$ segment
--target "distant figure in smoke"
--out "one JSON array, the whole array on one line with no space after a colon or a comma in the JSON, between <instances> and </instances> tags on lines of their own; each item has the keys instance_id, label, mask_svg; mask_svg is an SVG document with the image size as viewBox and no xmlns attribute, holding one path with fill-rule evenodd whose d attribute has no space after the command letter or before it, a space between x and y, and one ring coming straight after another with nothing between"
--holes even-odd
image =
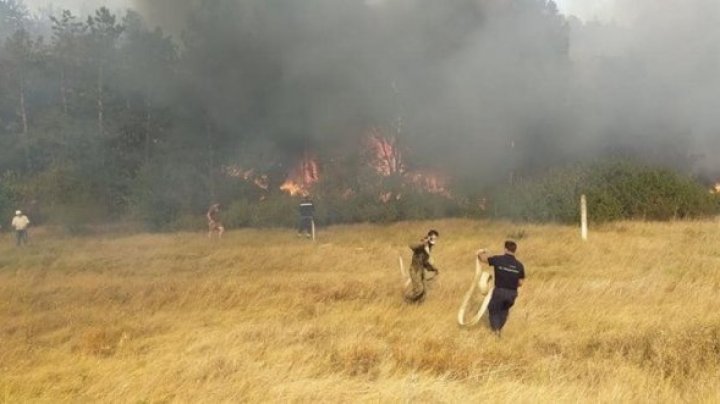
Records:
<instances>
[{"instance_id":1,"label":"distant figure in smoke","mask_svg":"<svg viewBox=\"0 0 720 404\"><path fill-rule=\"evenodd\" d=\"M219 219L219 215L221 207L222 206L217 203L210 206L206 216L207 217L209 230L208 234L208 238L212 239L213 234L217 234L219 240L221 239L225 230L222 224Z\"/></svg>"},{"instance_id":2,"label":"distant figure in smoke","mask_svg":"<svg viewBox=\"0 0 720 404\"><path fill-rule=\"evenodd\" d=\"M28 240L28 234L27 230L30 224L29 218L19 210L15 212L15 216L12 220L11 225L14 228L16 236L16 245L19 247L27 244Z\"/></svg>"},{"instance_id":3,"label":"distant figure in smoke","mask_svg":"<svg viewBox=\"0 0 720 404\"><path fill-rule=\"evenodd\" d=\"M299 206L299 213L298 236L304 236L310 239L313 235L314 229L314 221L315 207L313 202L310 197L304 197L302 201Z\"/></svg>"},{"instance_id":4,"label":"distant figure in smoke","mask_svg":"<svg viewBox=\"0 0 720 404\"><path fill-rule=\"evenodd\" d=\"M411 244L410 248L413 252L412 262L409 273L411 282L405 293L405 300L409 303L420 303L424 301L426 294L426 281L435 278L439 273L438 269L432 264L431 251L436 244L439 237L439 232L435 230L430 230L425 238L423 238L419 244ZM428 277L428 273L434 273L432 277Z\"/></svg>"},{"instance_id":5,"label":"distant figure in smoke","mask_svg":"<svg viewBox=\"0 0 720 404\"><path fill-rule=\"evenodd\" d=\"M508 318L509 312L515 301L518 295L518 287L522 286L525 278L525 272L523 264L516 259L517 244L513 241L505 241L505 254L497 256L488 257L488 251L484 249L479 250L477 254L480 261L488 264L494 267L495 288L490 302L488 307L490 328L499 336Z\"/></svg>"}]
</instances>

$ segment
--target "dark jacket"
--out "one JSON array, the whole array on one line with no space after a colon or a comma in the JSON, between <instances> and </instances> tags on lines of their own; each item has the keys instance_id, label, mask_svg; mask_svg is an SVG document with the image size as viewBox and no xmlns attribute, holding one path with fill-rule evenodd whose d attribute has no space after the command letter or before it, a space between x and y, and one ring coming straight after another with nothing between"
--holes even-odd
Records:
<instances>
[{"instance_id":1,"label":"dark jacket","mask_svg":"<svg viewBox=\"0 0 720 404\"><path fill-rule=\"evenodd\" d=\"M299 213L301 217L313 217L315 213L315 209L314 204L310 201L303 201L299 206Z\"/></svg>"}]
</instances>

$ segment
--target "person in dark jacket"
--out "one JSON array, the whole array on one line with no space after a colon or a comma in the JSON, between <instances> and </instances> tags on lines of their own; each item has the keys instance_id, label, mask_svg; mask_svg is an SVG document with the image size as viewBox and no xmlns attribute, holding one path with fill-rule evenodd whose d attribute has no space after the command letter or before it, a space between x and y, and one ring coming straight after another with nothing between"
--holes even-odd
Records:
<instances>
[{"instance_id":1,"label":"person in dark jacket","mask_svg":"<svg viewBox=\"0 0 720 404\"><path fill-rule=\"evenodd\" d=\"M313 202L311 198L305 197L299 206L299 216L300 216L298 228L298 235L302 236L303 235L309 238L313 236L314 218L315 211L315 207Z\"/></svg>"},{"instance_id":2,"label":"person in dark jacket","mask_svg":"<svg viewBox=\"0 0 720 404\"><path fill-rule=\"evenodd\" d=\"M494 268L495 289L488 307L490 327L499 337L502 329L506 323L509 315L510 308L513 306L518 295L518 288L523 285L525 277L525 270L523 265L515 256L517 249L517 244L513 241L505 241L505 255L489 256L487 250L483 249L478 251L478 257L480 261L488 264Z\"/></svg>"},{"instance_id":3,"label":"person in dark jacket","mask_svg":"<svg viewBox=\"0 0 720 404\"><path fill-rule=\"evenodd\" d=\"M425 238L422 239L420 243L409 245L413 253L409 274L411 282L405 292L405 301L409 303L420 303L424 301L426 294L426 281L435 277L439 274L438 269L433 265L431 257L431 251L436 244L439 237L439 232L435 230L430 230ZM427 273L433 273L434 276L429 277Z\"/></svg>"}]
</instances>

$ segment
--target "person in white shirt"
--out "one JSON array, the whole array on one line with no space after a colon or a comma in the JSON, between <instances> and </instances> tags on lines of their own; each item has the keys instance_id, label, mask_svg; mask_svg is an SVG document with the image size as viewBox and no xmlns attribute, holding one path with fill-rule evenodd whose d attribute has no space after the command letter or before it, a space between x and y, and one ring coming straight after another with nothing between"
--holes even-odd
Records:
<instances>
[{"instance_id":1,"label":"person in white shirt","mask_svg":"<svg viewBox=\"0 0 720 404\"><path fill-rule=\"evenodd\" d=\"M16 242L18 247L28 242L28 236L27 229L30 224L28 217L18 210L15 215L13 219L11 224L15 231L16 235Z\"/></svg>"}]
</instances>

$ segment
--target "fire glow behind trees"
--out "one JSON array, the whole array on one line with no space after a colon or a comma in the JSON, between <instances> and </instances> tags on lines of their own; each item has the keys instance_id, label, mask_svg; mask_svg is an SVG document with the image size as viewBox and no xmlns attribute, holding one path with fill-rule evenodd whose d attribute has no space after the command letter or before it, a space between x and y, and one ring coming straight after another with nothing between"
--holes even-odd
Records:
<instances>
[{"instance_id":1,"label":"fire glow behind trees","mask_svg":"<svg viewBox=\"0 0 720 404\"><path fill-rule=\"evenodd\" d=\"M230 198L223 188L226 177L244 180L256 191L303 195L333 175L336 192L349 196L365 166L375 166L375 174L433 194L478 193L494 185L568 163L617 155L657 163L714 180L720 168L714 157L720 150L720 121L716 120L720 39L720 4L707 0L660 5L640 0L627 6L623 25L587 23L559 14L554 3L541 0L465 0L450 2L415 0L369 2L354 0L223 0L135 1L137 11L115 16L103 9L88 17L55 13L55 22L32 18L13 2L1 0L0 17L31 33L1 27L7 43L0 50L0 147L0 171L33 184L21 198L49 205L91 205L120 214L143 204L176 211L199 211L212 199Z\"/></svg>"}]
</instances>

